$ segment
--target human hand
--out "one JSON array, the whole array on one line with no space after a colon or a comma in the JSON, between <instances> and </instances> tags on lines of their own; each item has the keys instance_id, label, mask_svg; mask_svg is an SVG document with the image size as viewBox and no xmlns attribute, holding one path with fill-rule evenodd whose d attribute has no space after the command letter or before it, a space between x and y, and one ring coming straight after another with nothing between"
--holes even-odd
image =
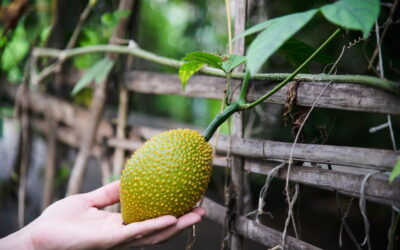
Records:
<instances>
[{"instance_id":1,"label":"human hand","mask_svg":"<svg viewBox=\"0 0 400 250\"><path fill-rule=\"evenodd\" d=\"M195 208L190 212L178 218L169 215L149 220L123 225L122 217L120 213L111 213L99 209L113 204L119 201L119 189L120 183L117 181L91 192L83 194L73 195L58 201L50 206L35 220L30 224L21 230L15 233L15 237L21 237L30 241L26 246L35 249L106 249L116 247L136 247L154 244L164 241L186 228L200 221L205 212L204 208Z\"/></svg>"}]
</instances>

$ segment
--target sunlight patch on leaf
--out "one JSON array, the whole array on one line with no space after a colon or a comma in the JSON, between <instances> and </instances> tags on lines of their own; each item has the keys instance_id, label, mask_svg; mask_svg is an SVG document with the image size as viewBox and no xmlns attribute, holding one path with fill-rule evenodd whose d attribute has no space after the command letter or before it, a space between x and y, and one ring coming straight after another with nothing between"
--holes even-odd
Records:
<instances>
[{"instance_id":1,"label":"sunlight patch on leaf","mask_svg":"<svg viewBox=\"0 0 400 250\"><path fill-rule=\"evenodd\" d=\"M204 62L196 61L191 61L183 64L179 69L179 78L180 78L183 91L185 91L185 88L188 80L206 64Z\"/></svg>"},{"instance_id":2,"label":"sunlight patch on leaf","mask_svg":"<svg viewBox=\"0 0 400 250\"><path fill-rule=\"evenodd\" d=\"M197 51L193 52L187 53L183 59L184 61L189 62L193 61L202 62L206 64L211 67L219 69L223 70L222 69L222 59L218 56L214 55L210 53L200 51Z\"/></svg>"}]
</instances>

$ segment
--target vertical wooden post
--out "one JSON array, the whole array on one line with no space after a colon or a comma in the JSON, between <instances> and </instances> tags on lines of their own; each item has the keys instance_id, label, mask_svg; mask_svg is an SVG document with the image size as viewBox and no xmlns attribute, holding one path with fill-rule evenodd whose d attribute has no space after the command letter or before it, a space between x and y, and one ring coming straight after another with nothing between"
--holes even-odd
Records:
<instances>
[{"instance_id":1,"label":"vertical wooden post","mask_svg":"<svg viewBox=\"0 0 400 250\"><path fill-rule=\"evenodd\" d=\"M56 131L57 127L56 122L50 114L47 117L48 122L47 125L47 158L43 190L42 211L51 204L53 198L54 182L55 173L56 165L57 144L56 135Z\"/></svg>"},{"instance_id":2,"label":"vertical wooden post","mask_svg":"<svg viewBox=\"0 0 400 250\"><path fill-rule=\"evenodd\" d=\"M231 164L231 182L233 194L233 209L234 214L238 216L243 213L243 189L244 183L243 179L244 161L243 157L231 156L230 162ZM245 30L246 19L247 13L247 0L234 0L233 17L234 15L234 37L241 33ZM233 124L232 137L243 137L243 113L237 113L232 116ZM230 241L230 248L233 250L243 250L243 237L236 234L232 234ZM244 38L236 40L233 46L233 54L244 55L245 53L245 42ZM237 71L243 71L243 68L238 68Z\"/></svg>"},{"instance_id":3,"label":"vertical wooden post","mask_svg":"<svg viewBox=\"0 0 400 250\"><path fill-rule=\"evenodd\" d=\"M129 111L129 100L130 94L124 84L120 84L119 101L117 122L116 135L117 139L125 139L127 136L126 131L128 123ZM126 150L122 147L116 147L115 149L113 161L112 171L114 178L121 175L122 171L125 161L125 156ZM135 39L137 23L139 12L135 11L131 16L130 20L130 24L128 26L130 29L129 35L129 39ZM131 69L134 61L134 56L130 55L123 59L125 59L123 64L125 65L122 70L127 71ZM119 210L119 204L115 204L109 208L109 211L116 212ZM139 8L140 1L135 1L133 7L135 10Z\"/></svg>"},{"instance_id":4,"label":"vertical wooden post","mask_svg":"<svg viewBox=\"0 0 400 250\"><path fill-rule=\"evenodd\" d=\"M116 137L119 139L125 139L126 135L126 130L128 114L128 100L129 102L128 96L129 98L128 92L124 86L121 86L121 89L119 95L119 104L118 111L117 124ZM116 176L120 175L121 173L125 158L125 150L122 148L118 148L118 146L115 150L113 165L113 175Z\"/></svg>"},{"instance_id":5,"label":"vertical wooden post","mask_svg":"<svg viewBox=\"0 0 400 250\"><path fill-rule=\"evenodd\" d=\"M87 163L90 156L92 147L100 120L103 112L106 96L106 91L107 83L109 80L109 75L102 83L97 84L95 89L92 103L90 107L91 121L83 131L82 137L83 136L78 155L72 170L67 189L67 195L70 195L78 193L83 181ZM116 39L125 36L127 27L127 18L121 20L113 34L110 43L114 44ZM118 9L121 10L131 10L134 2L134 0L121 0ZM113 53L109 53L105 56L113 60L117 60L117 55Z\"/></svg>"},{"instance_id":6,"label":"vertical wooden post","mask_svg":"<svg viewBox=\"0 0 400 250\"><path fill-rule=\"evenodd\" d=\"M126 88L122 84L119 94L119 98L118 115L117 120L116 137L123 140L126 136L126 129L128 116L128 112L129 94ZM115 149L112 168L112 172L113 178L120 176L122 171L125 158L125 148L116 147ZM119 204L114 204L108 208L108 211L113 212L118 212L119 208Z\"/></svg>"},{"instance_id":7,"label":"vertical wooden post","mask_svg":"<svg viewBox=\"0 0 400 250\"><path fill-rule=\"evenodd\" d=\"M26 180L29 166L31 149L31 138L30 121L29 112L26 107L27 105L22 103L20 107L21 107L21 118L20 116L21 124L21 148L21 155L19 173L18 201L18 224L21 229L25 224L25 208L26 186ZM19 91L17 98L17 102L23 102L28 102L28 95L26 94L28 90L27 84L23 83Z\"/></svg>"}]
</instances>

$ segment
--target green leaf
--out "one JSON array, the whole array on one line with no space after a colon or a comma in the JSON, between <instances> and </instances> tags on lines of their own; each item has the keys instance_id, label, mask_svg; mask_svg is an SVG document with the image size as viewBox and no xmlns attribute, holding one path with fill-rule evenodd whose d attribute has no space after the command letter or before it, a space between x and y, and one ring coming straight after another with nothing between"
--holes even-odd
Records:
<instances>
[{"instance_id":1,"label":"green leaf","mask_svg":"<svg viewBox=\"0 0 400 250\"><path fill-rule=\"evenodd\" d=\"M400 159L399 159L393 169L389 178L389 182L392 183L399 175L400 177Z\"/></svg>"},{"instance_id":2,"label":"green leaf","mask_svg":"<svg viewBox=\"0 0 400 250\"><path fill-rule=\"evenodd\" d=\"M222 59L218 56L206 52L196 51L195 52L191 52L186 54L183 60L186 61L180 68L179 71L179 77L181 81L183 90L184 91L188 80L206 64L207 64L211 67L217 68L223 70L222 65Z\"/></svg>"},{"instance_id":3,"label":"green leaf","mask_svg":"<svg viewBox=\"0 0 400 250\"><path fill-rule=\"evenodd\" d=\"M102 82L104 80L111 70L114 64L114 61L107 58L102 59L105 61L100 67L96 69L95 82L98 83Z\"/></svg>"},{"instance_id":4,"label":"green leaf","mask_svg":"<svg viewBox=\"0 0 400 250\"><path fill-rule=\"evenodd\" d=\"M255 25L246 30L235 37L234 38L232 41L232 42L238 39L264 30L269 27L274 23L287 16L282 16L284 17L273 18L275 19L270 19L261 23Z\"/></svg>"},{"instance_id":5,"label":"green leaf","mask_svg":"<svg viewBox=\"0 0 400 250\"><path fill-rule=\"evenodd\" d=\"M296 33L306 24L307 24L316 13L317 12L316 8L308 11L289 15L278 18L274 21L271 20L272 24L266 29L259 34L250 45L246 56L247 58L247 66L251 74L257 73L261 67L271 55L275 52L290 38Z\"/></svg>"},{"instance_id":6,"label":"green leaf","mask_svg":"<svg viewBox=\"0 0 400 250\"><path fill-rule=\"evenodd\" d=\"M200 62L207 64L211 67L212 67L223 70L222 66L222 61L221 57L205 52L200 51L197 51L193 52L187 53L183 59L184 61L189 62L193 61Z\"/></svg>"},{"instance_id":7,"label":"green leaf","mask_svg":"<svg viewBox=\"0 0 400 250\"><path fill-rule=\"evenodd\" d=\"M185 91L185 89L187 82L191 77L192 76L202 68L206 63L199 61L191 61L183 64L179 69L179 77L181 81L183 91Z\"/></svg>"},{"instance_id":8,"label":"green leaf","mask_svg":"<svg viewBox=\"0 0 400 250\"><path fill-rule=\"evenodd\" d=\"M117 11L105 13L101 17L101 22L105 25L112 27L114 27L119 23L122 18L125 18L129 16L130 12L129 10L115 10Z\"/></svg>"},{"instance_id":9,"label":"green leaf","mask_svg":"<svg viewBox=\"0 0 400 250\"><path fill-rule=\"evenodd\" d=\"M6 42L5 47L2 53L1 58L1 67L4 71L8 71L14 67L18 67L19 63L23 60L28 52L29 48L29 43L27 39L27 35L25 29L22 25L18 25L14 32L14 33L10 41Z\"/></svg>"},{"instance_id":10,"label":"green leaf","mask_svg":"<svg viewBox=\"0 0 400 250\"><path fill-rule=\"evenodd\" d=\"M287 56L289 60L295 64L294 66L298 66L306 60L315 50L316 49L303 42L299 40L292 38L285 42L279 50L278 52L279 52ZM322 63L326 64L332 62L333 60L329 55L323 52L320 52L315 56L313 60Z\"/></svg>"},{"instance_id":11,"label":"green leaf","mask_svg":"<svg viewBox=\"0 0 400 250\"><path fill-rule=\"evenodd\" d=\"M332 4L326 5L320 8L323 15L331 22L342 27L349 29L358 30L363 33L363 38L367 37L375 21L379 17L380 7L379 0L341 0Z\"/></svg>"},{"instance_id":12,"label":"green leaf","mask_svg":"<svg viewBox=\"0 0 400 250\"><path fill-rule=\"evenodd\" d=\"M109 59L110 58L103 58L103 59L99 61L87 70L75 86L72 91L71 94L73 96L75 95L89 84L94 81L97 83L103 81L108 74L112 68L114 64L114 61Z\"/></svg>"},{"instance_id":13,"label":"green leaf","mask_svg":"<svg viewBox=\"0 0 400 250\"><path fill-rule=\"evenodd\" d=\"M237 67L242 64L246 61L246 57L245 56L235 55L237 54L232 54L224 61L223 61L221 66L225 73L229 73L230 72Z\"/></svg>"}]
</instances>

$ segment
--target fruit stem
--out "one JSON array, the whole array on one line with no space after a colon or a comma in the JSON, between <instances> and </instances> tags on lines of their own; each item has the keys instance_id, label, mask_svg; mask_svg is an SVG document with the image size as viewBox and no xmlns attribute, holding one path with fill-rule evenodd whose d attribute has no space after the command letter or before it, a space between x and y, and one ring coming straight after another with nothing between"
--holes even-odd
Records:
<instances>
[{"instance_id":1,"label":"fruit stem","mask_svg":"<svg viewBox=\"0 0 400 250\"><path fill-rule=\"evenodd\" d=\"M238 111L239 111L239 106L240 108L239 102L233 102L228 106L219 114L213 119L207 128L203 135L206 141L209 141L215 132L221 124L225 121L234 113Z\"/></svg>"},{"instance_id":2,"label":"fruit stem","mask_svg":"<svg viewBox=\"0 0 400 250\"><path fill-rule=\"evenodd\" d=\"M246 103L246 101L245 99L248 91L248 87L250 79L250 73L247 69L246 71L243 80L243 81L240 92L239 99L240 102Z\"/></svg>"}]
</instances>

